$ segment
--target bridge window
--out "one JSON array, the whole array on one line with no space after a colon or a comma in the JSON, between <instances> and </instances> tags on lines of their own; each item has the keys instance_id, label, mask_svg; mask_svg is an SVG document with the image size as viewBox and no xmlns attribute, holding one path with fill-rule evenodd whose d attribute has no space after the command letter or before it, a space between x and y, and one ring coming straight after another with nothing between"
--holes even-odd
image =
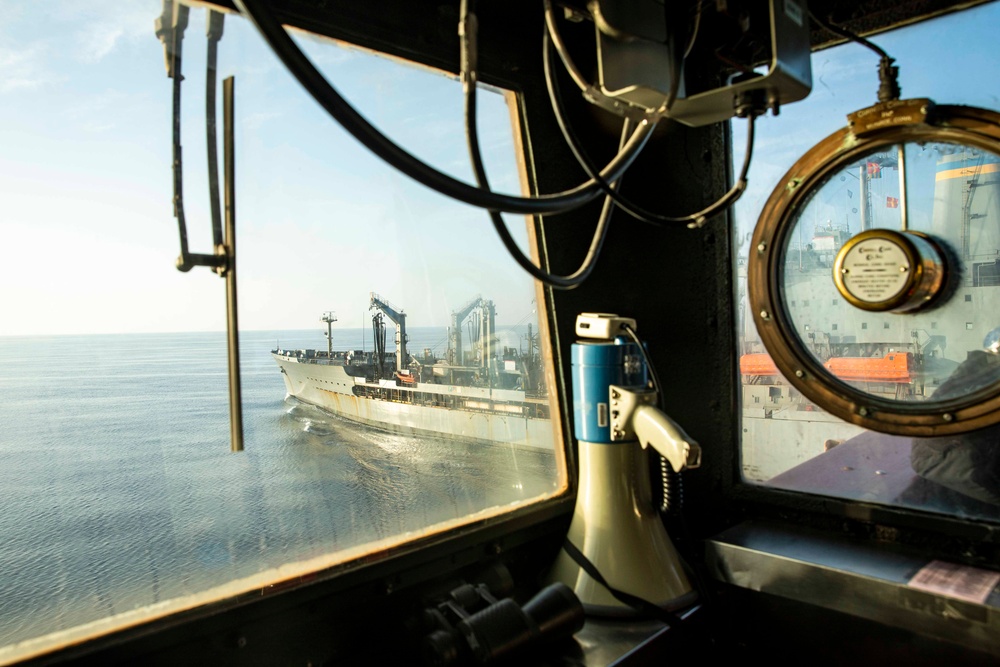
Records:
<instances>
[{"instance_id":1,"label":"bridge window","mask_svg":"<svg viewBox=\"0 0 1000 667\"><path fill-rule=\"evenodd\" d=\"M0 193L5 259L0 264L0 404L3 408L2 461L0 662L4 664L103 632L246 592L267 591L367 554L385 554L411 538L431 538L472 522L530 510L568 488L543 294L509 258L484 212L445 200L386 167L333 123L277 61L250 24L230 13L219 46L218 79L235 74L239 297L246 452L229 453L224 281L200 266L183 275L174 268L179 239L172 209L171 80L153 26L163 7L158 0L80 5L44 0L6 7L0 49ZM295 32L304 50L361 112L417 157L472 182L463 135L461 84L452 77ZM182 130L184 200L191 251L212 253L205 122L206 10L193 7L183 42ZM479 94L481 141L494 190L517 194L526 178L512 93L484 87ZM396 323L387 323L386 359L376 359L371 292L387 295L405 312L408 358L394 362ZM511 234L528 250L527 221L509 215ZM335 309L330 356L320 315ZM480 403L477 411L456 412L456 395ZM397 401L388 407L374 397L381 386ZM416 406L411 385L436 400ZM392 374L408 369L412 384Z\"/></svg>"},{"instance_id":2,"label":"bridge window","mask_svg":"<svg viewBox=\"0 0 1000 667\"><path fill-rule=\"evenodd\" d=\"M1000 211L994 154L970 154L961 168L981 175L973 186L948 171L963 158L948 144L922 146L922 152L907 150L907 179L919 179L922 169L930 185L923 191L910 190L910 228L948 235L961 262L959 288L967 292L953 302L982 304L984 318L933 310L933 318L894 314L876 315L837 301L829 270L790 271L785 297L794 316L795 300L818 299L837 307L819 315L828 319L846 313L845 328L882 329L882 340L850 336L830 337L799 333L803 346L846 382L863 384L865 391L897 401L943 400L958 380L951 377L971 358L982 358L986 335L998 325L987 305L1000 295L996 257L1000 251ZM997 427L958 438L973 474L954 480L932 472L934 451L945 443L874 433L829 415L797 393L789 393L765 419L758 409L743 410L741 447L744 481L760 486L996 521L1000 490L976 480L997 479L996 445L1000 440ZM814 90L806 100L785 107L779 117L762 119L757 125L759 143L773 141L797 148L754 155L754 179L735 209L735 238L741 240L736 264L749 261L751 232L770 193L801 154L847 123L845 114L876 104L878 58L856 44L830 48L812 57ZM993 3L872 37L899 63L906 96L930 98L940 104L962 104L995 109L998 92L996 82L981 73L1000 70L1000 58L986 24L1000 22L1000 5ZM807 248L812 227L841 226L846 240L868 226L898 228L898 172L889 154L877 167L851 169L823 185L810 204L817 217L800 224L790 249ZM762 349L751 311L742 307L737 325L738 350ZM944 31L964 36L944 49L928 49ZM743 123L732 123L733 146L744 140ZM741 385L742 401L751 409L754 386ZM742 278L737 278L737 294L746 294ZM934 177L940 165L948 176ZM778 375L776 383L789 384Z\"/></svg>"}]
</instances>

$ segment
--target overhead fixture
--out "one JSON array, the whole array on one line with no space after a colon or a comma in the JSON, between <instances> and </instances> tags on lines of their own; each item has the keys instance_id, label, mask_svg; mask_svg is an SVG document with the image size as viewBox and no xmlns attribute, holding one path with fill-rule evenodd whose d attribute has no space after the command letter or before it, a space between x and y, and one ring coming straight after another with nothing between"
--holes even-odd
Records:
<instances>
[{"instance_id":1,"label":"overhead fixture","mask_svg":"<svg viewBox=\"0 0 1000 667\"><path fill-rule=\"evenodd\" d=\"M722 6L715 7L715 20L733 24L734 41L761 45L765 51L754 55L760 60L738 63L740 72L730 77L723 85L706 90L693 90L685 80L683 64L698 35L700 25L710 10L698 5L690 36L684 34L686 14L666 3L649 0L595 0L587 5L596 27L599 89L605 99L591 100L610 110L627 115L636 110L655 112L671 94L671 88L676 86L677 99L670 105L669 118L694 127L725 121L744 113L746 108L769 109L776 115L782 105L805 99L812 88L808 13L803 3L795 0L770 0L766 3L746 3L738 13Z\"/></svg>"}]
</instances>

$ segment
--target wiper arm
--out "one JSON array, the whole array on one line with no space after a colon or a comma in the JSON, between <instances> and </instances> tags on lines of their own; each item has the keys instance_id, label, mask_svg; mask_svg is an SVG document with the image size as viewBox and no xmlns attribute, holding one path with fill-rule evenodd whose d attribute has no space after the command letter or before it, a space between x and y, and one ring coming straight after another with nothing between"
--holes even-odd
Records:
<instances>
[{"instance_id":1,"label":"wiper arm","mask_svg":"<svg viewBox=\"0 0 1000 667\"><path fill-rule=\"evenodd\" d=\"M206 35L208 40L206 90L206 132L210 197L214 254L189 253L183 202L183 168L181 138L181 49L184 32L188 24L189 8L176 0L164 0L162 15L155 20L155 33L164 44L167 75L173 79L172 121L173 129L173 164L174 214L178 222L181 252L176 262L177 269L185 272L196 266L209 266L226 279L231 449L236 452L244 450L243 437L236 284L234 99L234 81L231 76L224 81L225 234L223 229L219 187L216 122L216 91L217 47L223 33L224 16L208 9Z\"/></svg>"},{"instance_id":2,"label":"wiper arm","mask_svg":"<svg viewBox=\"0 0 1000 667\"><path fill-rule=\"evenodd\" d=\"M211 110L207 123L209 127L209 177L212 194L213 237L216 251L212 254L189 253L183 198L183 161L181 139L181 120L182 46L184 33L188 24L189 8L176 0L164 0L162 14L155 21L156 34L163 43L165 51L165 63L168 77L173 79L172 111L173 195L174 215L178 223L180 242L180 253L175 266L184 273L196 265L213 267L222 276L225 270L226 254L222 244L222 232L217 169L217 160L214 137L215 133L215 47L222 31L220 22L216 37L213 41L212 15L216 12L210 12L208 32L211 58L208 63L211 81L207 104Z\"/></svg>"}]
</instances>

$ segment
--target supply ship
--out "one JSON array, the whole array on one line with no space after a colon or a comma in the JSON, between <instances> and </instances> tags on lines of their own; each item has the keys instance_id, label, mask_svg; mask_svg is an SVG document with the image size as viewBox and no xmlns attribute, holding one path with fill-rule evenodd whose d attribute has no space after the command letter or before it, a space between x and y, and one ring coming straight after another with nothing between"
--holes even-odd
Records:
<instances>
[{"instance_id":1,"label":"supply ship","mask_svg":"<svg viewBox=\"0 0 1000 667\"><path fill-rule=\"evenodd\" d=\"M288 395L346 419L382 429L407 434L424 434L472 442L505 444L552 451L554 440L549 401L537 347L537 337L528 326L527 347L497 347L494 303L478 296L452 314L447 353L439 359L430 348L412 356L407 349L406 312L371 292L373 350L334 351L332 344L332 324L337 318L329 311L321 319L326 325L327 349L271 350L284 379ZM395 353L389 357L386 352L387 319L396 325ZM465 349L461 328L468 321L470 331L469 349Z\"/></svg>"}]
</instances>

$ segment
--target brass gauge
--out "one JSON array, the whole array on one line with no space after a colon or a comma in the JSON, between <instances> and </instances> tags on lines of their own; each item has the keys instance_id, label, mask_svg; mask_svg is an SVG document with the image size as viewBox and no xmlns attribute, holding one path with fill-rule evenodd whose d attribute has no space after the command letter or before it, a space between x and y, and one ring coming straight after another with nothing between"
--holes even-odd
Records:
<instances>
[{"instance_id":1,"label":"brass gauge","mask_svg":"<svg viewBox=\"0 0 1000 667\"><path fill-rule=\"evenodd\" d=\"M858 234L846 242L837 253L833 269L833 279L839 293L852 306L869 311L906 313L930 306L942 292L945 285L946 269L943 253L929 236L915 232L900 232L889 229L872 229Z\"/></svg>"},{"instance_id":2,"label":"brass gauge","mask_svg":"<svg viewBox=\"0 0 1000 667\"><path fill-rule=\"evenodd\" d=\"M778 371L812 403L845 420L873 430L915 437L966 432L1000 422L1000 353L988 341L1000 337L1000 113L968 107L935 105L928 100L889 101L850 115L849 125L818 143L797 161L769 197L754 233L748 261L748 297L760 338Z\"/></svg>"}]
</instances>

